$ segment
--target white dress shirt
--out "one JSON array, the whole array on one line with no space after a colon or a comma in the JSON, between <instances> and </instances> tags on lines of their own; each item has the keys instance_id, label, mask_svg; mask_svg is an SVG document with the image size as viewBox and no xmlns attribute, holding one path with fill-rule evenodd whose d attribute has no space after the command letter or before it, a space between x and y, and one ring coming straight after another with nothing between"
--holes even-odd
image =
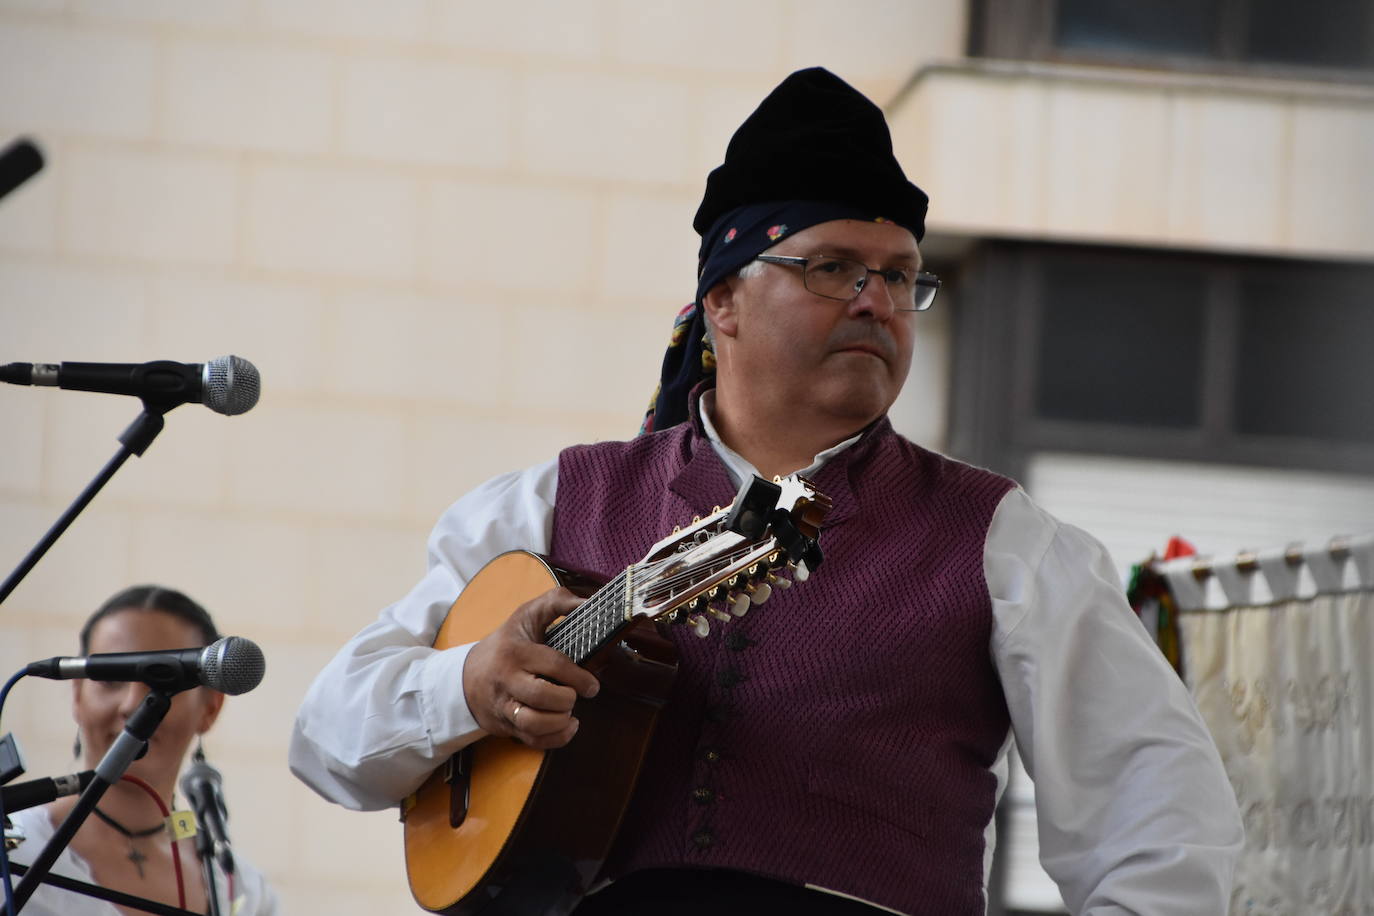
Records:
<instances>
[{"instance_id":1,"label":"white dress shirt","mask_svg":"<svg viewBox=\"0 0 1374 916\"><path fill-rule=\"evenodd\" d=\"M1243 835L1238 808L1217 751L1187 691L1130 609L1106 549L1083 531L1054 519L1018 488L1007 493L993 515L983 554L993 614L991 655L1002 682L1018 748L1035 785L1041 860L1074 913L1200 916L1225 913ZM395 805L458 748L483 736L464 699L461 674L469 646L436 651L431 644L458 593L489 559L512 548L548 552L559 464L555 461L498 476L462 497L444 513L429 538L429 572L413 589L349 642L318 676L304 700L292 739L290 762L295 774L332 802L363 811ZM722 443L709 422L709 400L701 414L713 446L737 484L753 467ZM851 439L817 456L808 474L855 441ZM1005 749L996 767L1000 794L1007 772Z\"/></svg>"}]
</instances>

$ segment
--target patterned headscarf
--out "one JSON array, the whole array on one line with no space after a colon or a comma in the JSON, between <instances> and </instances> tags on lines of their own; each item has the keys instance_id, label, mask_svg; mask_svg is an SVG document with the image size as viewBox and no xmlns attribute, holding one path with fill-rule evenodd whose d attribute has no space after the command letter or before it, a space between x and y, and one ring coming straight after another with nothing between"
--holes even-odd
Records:
<instances>
[{"instance_id":1,"label":"patterned headscarf","mask_svg":"<svg viewBox=\"0 0 1374 916\"><path fill-rule=\"evenodd\" d=\"M687 395L698 382L715 371L715 356L711 348L702 302L708 291L787 237L817 224L843 218L875 222L894 222L865 208L835 202L799 201L776 201L742 206L721 216L703 237L699 255L699 277L695 300L677 313L663 363L659 382L644 417L641 434L675 425L688 417Z\"/></svg>"}]
</instances>

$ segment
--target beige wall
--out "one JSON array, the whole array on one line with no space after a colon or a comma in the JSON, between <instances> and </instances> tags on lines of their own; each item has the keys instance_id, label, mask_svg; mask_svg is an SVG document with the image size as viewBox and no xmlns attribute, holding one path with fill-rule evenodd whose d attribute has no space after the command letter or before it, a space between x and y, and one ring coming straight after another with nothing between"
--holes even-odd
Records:
<instances>
[{"instance_id":1,"label":"beige wall","mask_svg":"<svg viewBox=\"0 0 1374 916\"><path fill-rule=\"evenodd\" d=\"M395 814L353 815L323 803L286 773L284 752L293 712L309 680L336 647L421 574L427 528L452 498L494 473L551 457L563 443L631 435L650 392L673 312L691 293L696 240L689 226L706 171L718 162L732 127L790 69L824 63L884 104L922 62L957 54L963 45L963 4L954 0L681 0L311 2L299 0L0 0L0 144L27 133L50 157L43 175L0 203L0 361L205 359L236 352L260 367L265 394L251 414L227 419L194 405L177 409L145 458L132 460L0 611L0 670L7 674L31 659L73 652L76 627L103 597L132 582L156 580L182 588L208 605L224 629L260 642L270 671L259 690L231 701L207 748L225 772L238 846L267 869L293 912L370 913L408 909ZM138 412L131 398L6 387L0 395L0 568L11 568L115 449L115 437ZM3 725L21 738L34 776L72 770L67 686L27 680L11 694ZM944 320L935 317L905 424L916 434L941 432Z\"/></svg>"},{"instance_id":2,"label":"beige wall","mask_svg":"<svg viewBox=\"0 0 1374 916\"><path fill-rule=\"evenodd\" d=\"M1374 258L1374 183L1369 177L1374 158L1374 88L1353 85L980 61L927 67L914 82L891 118L894 140L910 172L919 176L940 206L931 216L931 232L1006 236L1309 257Z\"/></svg>"}]
</instances>

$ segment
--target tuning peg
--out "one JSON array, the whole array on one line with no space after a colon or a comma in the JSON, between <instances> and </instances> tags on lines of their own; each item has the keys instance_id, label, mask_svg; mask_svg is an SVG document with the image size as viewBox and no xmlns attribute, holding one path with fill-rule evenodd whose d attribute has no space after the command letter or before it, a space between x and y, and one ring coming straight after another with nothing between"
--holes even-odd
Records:
<instances>
[{"instance_id":1,"label":"tuning peg","mask_svg":"<svg viewBox=\"0 0 1374 916\"><path fill-rule=\"evenodd\" d=\"M731 601L729 609L731 614L736 617L742 617L747 613L751 603L751 596L742 592Z\"/></svg>"},{"instance_id":2,"label":"tuning peg","mask_svg":"<svg viewBox=\"0 0 1374 916\"><path fill-rule=\"evenodd\" d=\"M792 582L787 578L774 574L770 574L767 582L777 589L787 589L792 586Z\"/></svg>"},{"instance_id":3,"label":"tuning peg","mask_svg":"<svg viewBox=\"0 0 1374 916\"><path fill-rule=\"evenodd\" d=\"M760 605L766 602L772 594L772 589L767 582L759 582L749 591L748 596L752 604L756 605Z\"/></svg>"},{"instance_id":4,"label":"tuning peg","mask_svg":"<svg viewBox=\"0 0 1374 916\"><path fill-rule=\"evenodd\" d=\"M709 620L699 615L692 615L687 618L687 622L692 627L694 634L700 638L704 638L708 636L710 632Z\"/></svg>"},{"instance_id":5,"label":"tuning peg","mask_svg":"<svg viewBox=\"0 0 1374 916\"><path fill-rule=\"evenodd\" d=\"M708 607L708 613L717 620L723 623L727 623L731 621L731 615L721 610L712 607Z\"/></svg>"},{"instance_id":6,"label":"tuning peg","mask_svg":"<svg viewBox=\"0 0 1374 916\"><path fill-rule=\"evenodd\" d=\"M806 582L810 574L805 559L797 561L794 571L794 578L799 582Z\"/></svg>"}]
</instances>

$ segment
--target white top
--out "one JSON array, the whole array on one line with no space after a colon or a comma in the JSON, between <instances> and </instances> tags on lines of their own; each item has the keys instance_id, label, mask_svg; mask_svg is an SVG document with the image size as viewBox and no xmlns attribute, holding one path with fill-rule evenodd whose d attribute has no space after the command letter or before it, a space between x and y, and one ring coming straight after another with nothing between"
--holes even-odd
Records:
<instances>
[{"instance_id":1,"label":"white top","mask_svg":"<svg viewBox=\"0 0 1374 916\"><path fill-rule=\"evenodd\" d=\"M1107 551L1084 531L1053 519L1018 488L1007 493L995 512L985 544L984 564L994 612L990 653L1002 682L1018 747L1035 785L1041 861L1074 913L1198 916L1225 913L1243 834L1238 808L1215 747L1188 693L1129 607ZM430 647L455 597L489 559L512 548L548 552L558 469L557 460L494 478L461 498L441 516L429 539L429 571L414 589L348 642L313 682L298 715L290 750L291 770L324 797L352 809L373 810L397 804L458 748L482 736L464 700L461 677L468 646L437 651ZM706 419L707 434L736 482L755 469L721 442ZM854 439L818 455L808 475ZM1000 792L1006 777L1005 747L996 769Z\"/></svg>"},{"instance_id":2,"label":"white top","mask_svg":"<svg viewBox=\"0 0 1374 916\"><path fill-rule=\"evenodd\" d=\"M260 872L240 854L235 853L234 902L230 908L227 877L217 864L213 864L221 912L227 916L278 916L280 910L276 895ZM120 910L112 903L44 883L38 887L21 912L23 916L122 916ZM37 858L55 831L46 808L39 806L8 815L12 824L25 835L26 841L10 855L11 861L27 865ZM89 883L96 883L87 862L66 847L54 863L51 873ZM199 861L193 856L182 856L183 875L201 867ZM13 876L16 887L20 879ZM0 900L0 914L4 903Z\"/></svg>"}]
</instances>

